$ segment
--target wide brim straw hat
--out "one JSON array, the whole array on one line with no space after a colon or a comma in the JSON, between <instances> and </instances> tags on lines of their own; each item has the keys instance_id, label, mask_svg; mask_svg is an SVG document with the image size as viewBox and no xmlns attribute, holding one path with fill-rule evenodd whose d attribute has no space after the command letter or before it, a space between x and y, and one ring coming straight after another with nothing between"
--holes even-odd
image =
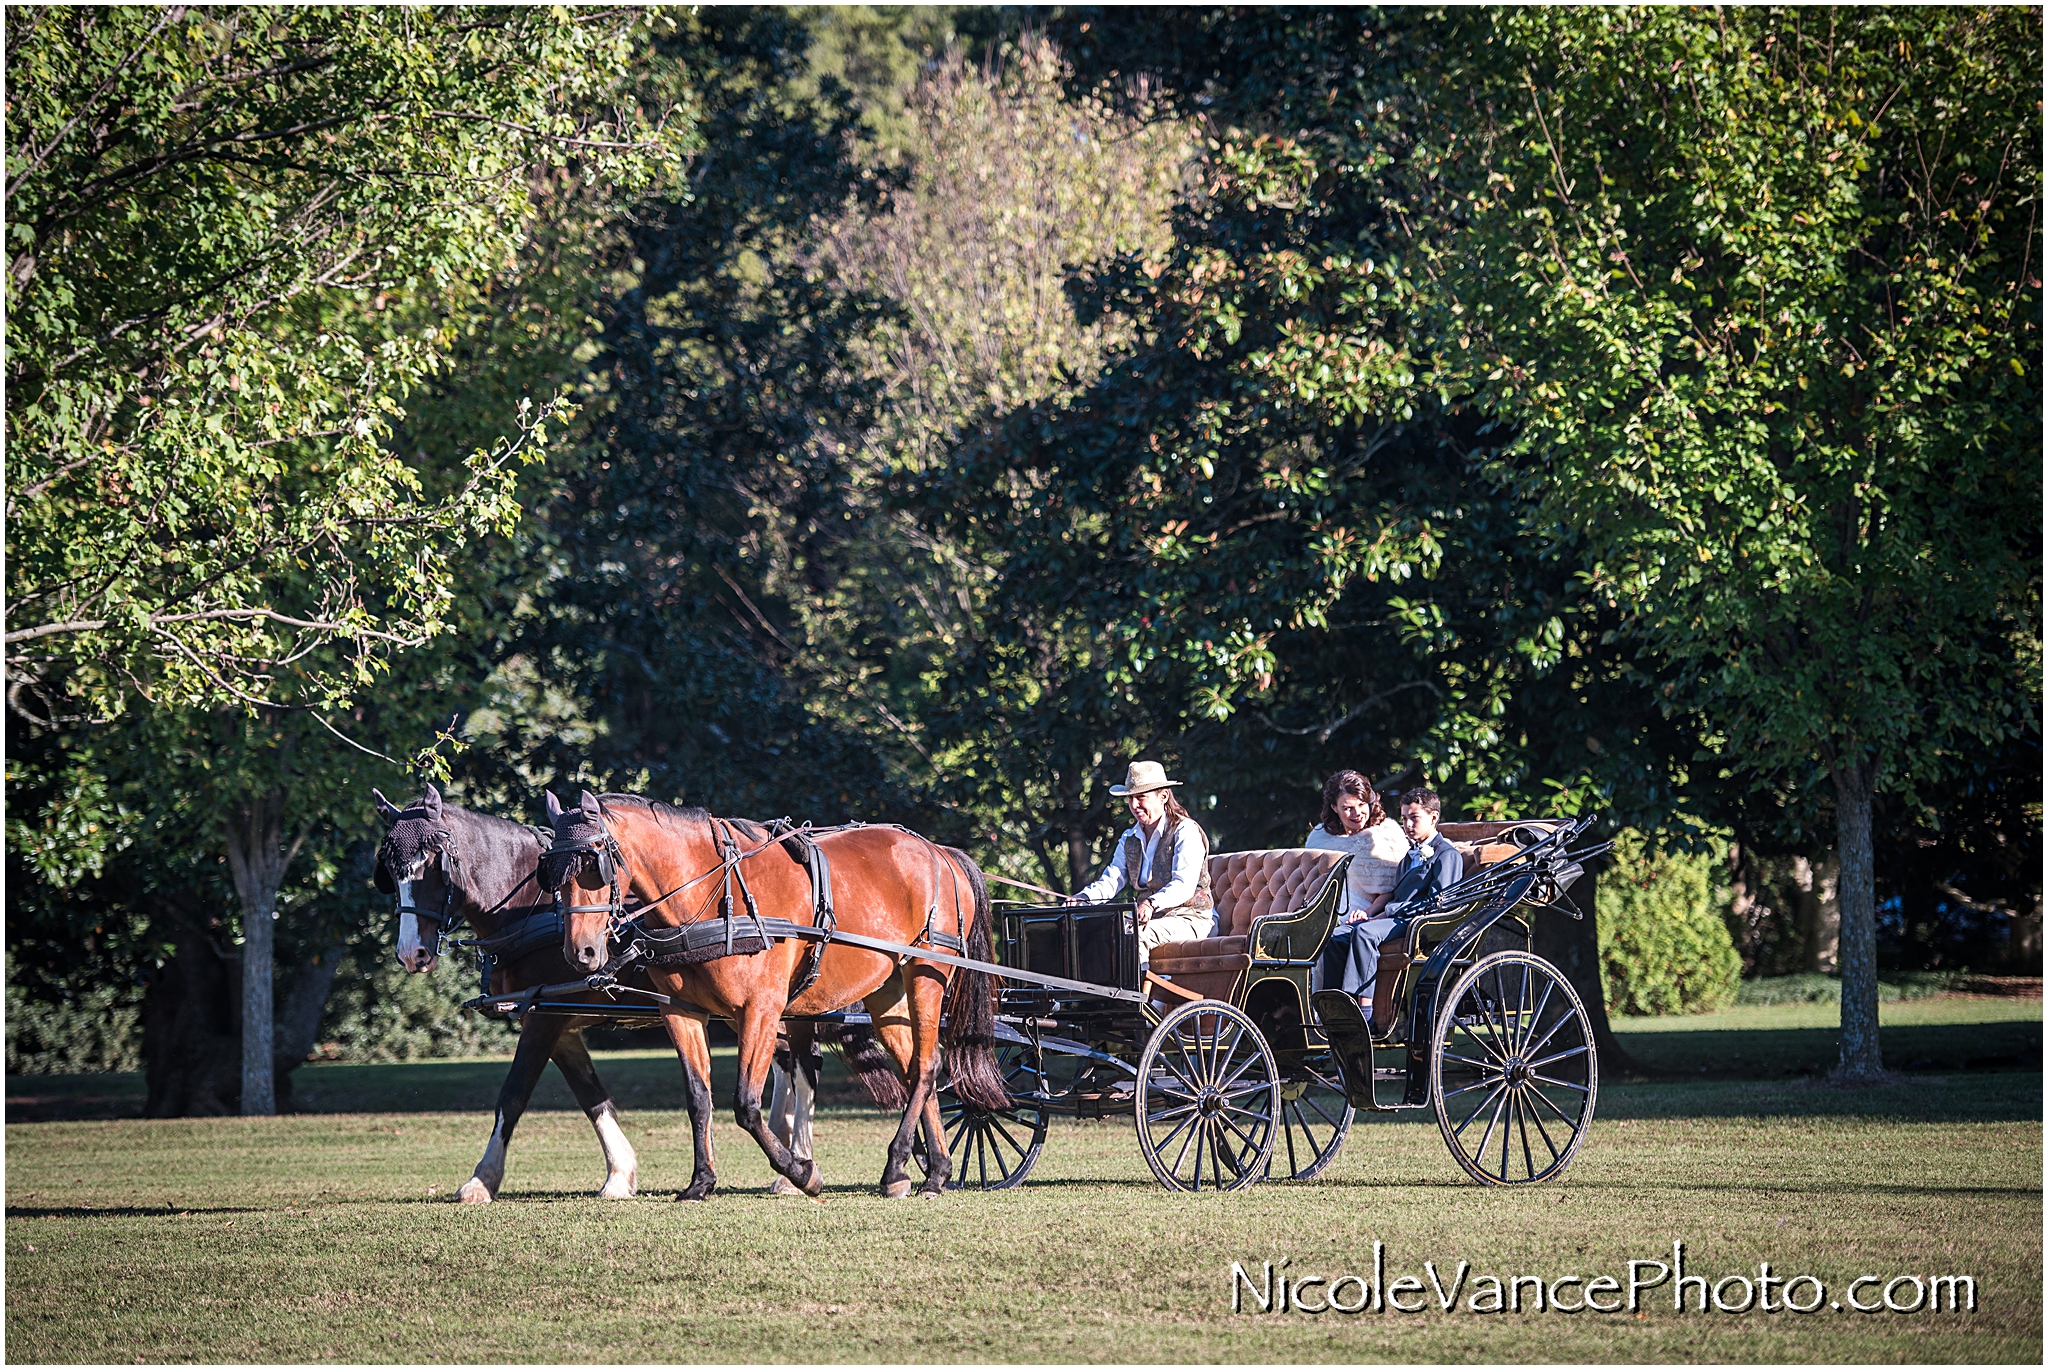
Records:
<instances>
[{"instance_id":1,"label":"wide brim straw hat","mask_svg":"<svg viewBox=\"0 0 2048 1370\"><path fill-rule=\"evenodd\" d=\"M1129 766L1124 785L1111 785L1110 792L1115 797L1127 797L1175 787L1183 782L1167 778L1162 764L1150 761L1136 761Z\"/></svg>"}]
</instances>

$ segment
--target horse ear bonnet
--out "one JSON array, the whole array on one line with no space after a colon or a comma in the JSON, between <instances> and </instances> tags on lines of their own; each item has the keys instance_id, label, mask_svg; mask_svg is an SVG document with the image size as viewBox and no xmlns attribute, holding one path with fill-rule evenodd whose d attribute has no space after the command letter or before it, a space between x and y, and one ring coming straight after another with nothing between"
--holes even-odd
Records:
<instances>
[{"instance_id":1,"label":"horse ear bonnet","mask_svg":"<svg viewBox=\"0 0 2048 1370\"><path fill-rule=\"evenodd\" d=\"M412 871L424 856L431 854L430 840L437 835L437 830L429 827L420 809L408 809L401 816L401 820L392 825L378 851L375 881L378 889L393 896L397 893L391 871Z\"/></svg>"}]
</instances>

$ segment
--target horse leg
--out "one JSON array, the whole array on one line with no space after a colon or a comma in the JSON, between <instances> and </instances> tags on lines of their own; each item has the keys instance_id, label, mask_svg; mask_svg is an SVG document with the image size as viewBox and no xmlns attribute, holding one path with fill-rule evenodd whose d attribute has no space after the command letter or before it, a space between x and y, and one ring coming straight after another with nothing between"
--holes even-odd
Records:
<instances>
[{"instance_id":1,"label":"horse leg","mask_svg":"<svg viewBox=\"0 0 2048 1370\"><path fill-rule=\"evenodd\" d=\"M772 1129L798 1159L815 1163L813 1143L813 1124L816 1089L821 1062L818 1057L814 1026L806 1021L788 1024L787 1061L779 1046L772 1073L773 1091L770 1112ZM800 1192L788 1179L778 1174L767 1191L774 1196L794 1195Z\"/></svg>"},{"instance_id":2,"label":"horse leg","mask_svg":"<svg viewBox=\"0 0 2048 1370\"><path fill-rule=\"evenodd\" d=\"M890 1148L881 1187L885 1198L907 1197L911 1188L908 1172L914 1135L922 1125L927 1139L926 1176L921 1191L926 1198L941 1195L952 1170L942 1131L936 1124L935 1073L941 1013L946 982L938 973L917 970L906 976L905 997L909 1012L910 1050L906 1073L910 1098Z\"/></svg>"},{"instance_id":3,"label":"horse leg","mask_svg":"<svg viewBox=\"0 0 2048 1370\"><path fill-rule=\"evenodd\" d=\"M607 1179L597 1197L608 1198L631 1198L637 1191L637 1155L619 1125L613 1101L597 1074L580 1029L565 1031L552 1057L578 1101L590 1119L603 1149L607 1168Z\"/></svg>"},{"instance_id":4,"label":"horse leg","mask_svg":"<svg viewBox=\"0 0 2048 1370\"><path fill-rule=\"evenodd\" d=\"M671 1010L663 1013L663 1024L675 1047L683 1069L686 1091L686 1102L691 1121L695 1156L691 1183L676 1196L680 1202L706 1199L716 1190L712 1135L713 1113L710 1058L705 1028L709 1018Z\"/></svg>"},{"instance_id":5,"label":"horse leg","mask_svg":"<svg viewBox=\"0 0 2048 1370\"><path fill-rule=\"evenodd\" d=\"M464 1203L492 1203L503 1179L506 1151L513 1132L567 1024L564 1019L550 1015L528 1014L522 1023L512 1067L500 1089L492 1135L471 1179L458 1189L457 1198Z\"/></svg>"},{"instance_id":6,"label":"horse leg","mask_svg":"<svg viewBox=\"0 0 2048 1370\"><path fill-rule=\"evenodd\" d=\"M823 1185L814 1162L797 1156L775 1136L762 1109L762 1092L773 1061L780 1010L757 1002L745 1006L737 1024L740 1040L740 1071L734 1099L734 1117L740 1127L754 1137L775 1170L812 1198L817 1196Z\"/></svg>"}]
</instances>

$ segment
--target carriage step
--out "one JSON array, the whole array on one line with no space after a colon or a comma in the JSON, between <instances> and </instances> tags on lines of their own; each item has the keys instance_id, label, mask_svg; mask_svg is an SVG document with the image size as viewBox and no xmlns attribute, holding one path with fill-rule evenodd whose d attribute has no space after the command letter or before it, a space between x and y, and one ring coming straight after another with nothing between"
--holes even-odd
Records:
<instances>
[{"instance_id":1,"label":"carriage step","mask_svg":"<svg viewBox=\"0 0 2048 1370\"><path fill-rule=\"evenodd\" d=\"M1373 1081L1376 1076L1373 1057L1373 1043L1365 1017L1354 999L1340 990L1322 990L1312 995L1312 1008L1320 1020L1322 1030L1338 1063L1349 1103L1358 1108L1373 1108Z\"/></svg>"}]
</instances>

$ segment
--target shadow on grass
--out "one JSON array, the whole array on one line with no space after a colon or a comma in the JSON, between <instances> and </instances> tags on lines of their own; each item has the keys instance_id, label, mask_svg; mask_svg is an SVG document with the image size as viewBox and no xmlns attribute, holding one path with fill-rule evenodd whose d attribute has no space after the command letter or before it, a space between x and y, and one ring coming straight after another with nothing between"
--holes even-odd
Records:
<instances>
[{"instance_id":1,"label":"shadow on grass","mask_svg":"<svg viewBox=\"0 0 2048 1370\"><path fill-rule=\"evenodd\" d=\"M1729 1078L1755 1080L1824 1073L1839 1057L1839 1031L1831 1028L1735 1029L1629 1032L1625 1020L1617 1020L1616 1037L1637 1063L1657 1077ZM1882 1053L1889 1068L1909 1073L2015 1069L2041 1060L2043 1037L2040 1021L2004 1021L1980 1023L1883 1026L1880 1035Z\"/></svg>"},{"instance_id":2,"label":"shadow on grass","mask_svg":"<svg viewBox=\"0 0 2048 1370\"><path fill-rule=\"evenodd\" d=\"M2041 1024L2038 1020L1887 1027L1881 1029L1884 1058L1907 1077L1896 1084L1845 1090L1831 1088L1817 1078L1835 1062L1837 1035L1833 1029L1709 1029L1618 1034L1625 1048L1656 1076L1605 1080L1597 1113L1603 1118L1698 1116L1800 1117L1845 1115L1926 1120L2014 1121L2041 1117ZM291 1112L307 1114L471 1113L489 1118L510 1065L509 1058L358 1065L308 1065L295 1072ZM140 1118L145 1096L142 1076L133 1073L8 1078L7 1123ZM597 1065L621 1112L684 1111L686 1104L681 1073L672 1055L603 1056ZM828 1054L818 1097L821 1115L891 1118L868 1103L837 1058ZM535 1092L530 1112L580 1112L557 1071L550 1067ZM737 1066L729 1049L713 1055L713 1095L721 1122L730 1118ZM1410 1121L1429 1118L1427 1111L1360 1116L1361 1124L1384 1116Z\"/></svg>"},{"instance_id":3,"label":"shadow on grass","mask_svg":"<svg viewBox=\"0 0 2048 1370\"><path fill-rule=\"evenodd\" d=\"M275 1213L273 1209L233 1206L216 1207L212 1206L175 1208L168 1205L116 1206L42 1206L10 1205L4 1210L7 1219L136 1217L151 1218Z\"/></svg>"}]
</instances>

